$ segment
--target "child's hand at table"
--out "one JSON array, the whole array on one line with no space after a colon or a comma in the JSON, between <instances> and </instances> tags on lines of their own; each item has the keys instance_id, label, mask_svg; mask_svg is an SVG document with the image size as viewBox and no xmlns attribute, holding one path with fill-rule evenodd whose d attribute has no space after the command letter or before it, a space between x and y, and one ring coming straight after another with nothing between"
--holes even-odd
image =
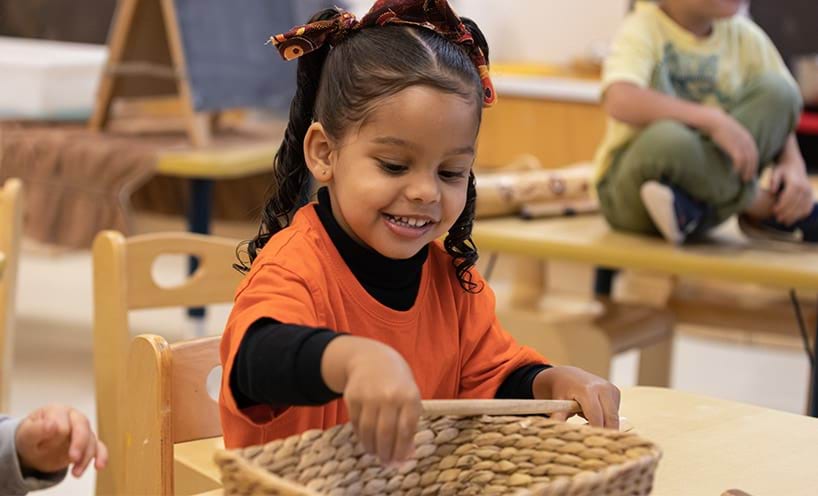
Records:
<instances>
[{"instance_id":1,"label":"child's hand at table","mask_svg":"<svg viewBox=\"0 0 818 496\"><path fill-rule=\"evenodd\" d=\"M410 367L401 355L391 347L377 341L360 337L344 336L333 340L325 351L324 378L329 378L328 384L333 390L342 391L349 412L350 420L360 440L367 452L378 455L383 464L403 461L411 456L414 448L414 438L422 408L419 391ZM344 372L340 374L331 371L338 366L334 357L343 357Z\"/></svg>"},{"instance_id":2,"label":"child's hand at table","mask_svg":"<svg viewBox=\"0 0 818 496\"><path fill-rule=\"evenodd\" d=\"M35 410L20 422L15 434L15 444L23 472L32 471L43 473L52 473L61 471L73 465L72 474L76 477L81 477L92 459L97 470L102 469L107 463L107 450L104 444L96 438L87 418L77 410L63 405L50 405Z\"/></svg>"},{"instance_id":3,"label":"child's hand at table","mask_svg":"<svg viewBox=\"0 0 818 496\"><path fill-rule=\"evenodd\" d=\"M592 426L619 429L619 417L620 391L611 383L601 378L576 367L566 366L555 366L542 371L536 377L533 384L534 395L536 399L574 400L578 402L582 410L581 414ZM551 418L563 421L567 419L569 413L554 413Z\"/></svg>"}]
</instances>

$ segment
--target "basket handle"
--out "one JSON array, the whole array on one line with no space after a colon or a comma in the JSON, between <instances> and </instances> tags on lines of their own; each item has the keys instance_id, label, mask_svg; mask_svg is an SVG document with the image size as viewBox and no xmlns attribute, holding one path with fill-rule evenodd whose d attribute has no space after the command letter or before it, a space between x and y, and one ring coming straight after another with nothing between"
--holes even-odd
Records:
<instances>
[{"instance_id":1,"label":"basket handle","mask_svg":"<svg viewBox=\"0 0 818 496\"><path fill-rule=\"evenodd\" d=\"M549 414L561 412L574 413L579 413L581 409L576 401L570 400L498 400L492 399L484 400L472 399L456 400L426 400L422 401L424 415L512 415Z\"/></svg>"}]
</instances>

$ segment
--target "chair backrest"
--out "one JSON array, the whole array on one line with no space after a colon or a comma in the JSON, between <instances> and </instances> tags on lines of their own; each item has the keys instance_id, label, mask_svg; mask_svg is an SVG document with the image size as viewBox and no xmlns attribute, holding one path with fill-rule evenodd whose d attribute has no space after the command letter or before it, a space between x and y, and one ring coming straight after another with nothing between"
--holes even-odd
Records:
<instances>
[{"instance_id":1,"label":"chair backrest","mask_svg":"<svg viewBox=\"0 0 818 496\"><path fill-rule=\"evenodd\" d=\"M128 349L131 339L128 321L129 310L170 307L188 307L231 302L242 274L232 269L238 240L186 233L166 233L139 235L127 239L119 232L105 231L98 235L93 245L94 287L94 357L98 428L99 437L108 443L110 453L108 469L100 472L97 479L97 494L119 494L124 478L124 469L120 453L124 446L124 439L119 437L123 431L119 423L122 416L122 385L125 378ZM152 277L152 266L157 257L167 254L194 255L200 260L197 269L183 284L173 287L161 287Z\"/></svg>"},{"instance_id":2,"label":"chair backrest","mask_svg":"<svg viewBox=\"0 0 818 496\"><path fill-rule=\"evenodd\" d=\"M124 486L117 494L166 496L174 494L174 464L173 447L176 443L221 436L217 401L208 395L207 381L210 374L219 364L219 337L204 338L169 345L165 339L156 335L139 335L131 344L127 367L126 421L124 431L127 442L124 452L125 475Z\"/></svg>"},{"instance_id":3,"label":"chair backrest","mask_svg":"<svg viewBox=\"0 0 818 496\"><path fill-rule=\"evenodd\" d=\"M7 179L0 191L0 412L9 412L9 386L13 360L13 348L16 287L22 229L22 182L18 179Z\"/></svg>"}]
</instances>

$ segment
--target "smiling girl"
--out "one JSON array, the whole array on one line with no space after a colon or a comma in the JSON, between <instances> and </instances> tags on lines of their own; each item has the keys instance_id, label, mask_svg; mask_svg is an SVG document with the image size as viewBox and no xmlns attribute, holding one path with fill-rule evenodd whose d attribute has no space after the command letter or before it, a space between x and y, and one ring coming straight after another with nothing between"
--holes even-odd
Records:
<instances>
[{"instance_id":1,"label":"smiling girl","mask_svg":"<svg viewBox=\"0 0 818 496\"><path fill-rule=\"evenodd\" d=\"M591 425L618 427L619 390L606 381L571 366L549 366L539 353L517 344L496 320L494 295L474 268L478 252L470 239L475 207L475 187L472 167L483 106L495 100L487 66L488 49L481 32L471 21L457 17L444 0L381 0L360 22L347 12L326 9L308 23L272 40L285 59L298 58L298 89L291 108L289 127L276 160L276 188L265 209L259 235L248 244L251 267L239 288L220 348L224 372L220 404L226 446L246 446L351 421L365 448L385 462L402 460L410 454L423 398L548 398L577 400ZM296 209L312 177L322 185L316 202Z\"/></svg>"}]
</instances>

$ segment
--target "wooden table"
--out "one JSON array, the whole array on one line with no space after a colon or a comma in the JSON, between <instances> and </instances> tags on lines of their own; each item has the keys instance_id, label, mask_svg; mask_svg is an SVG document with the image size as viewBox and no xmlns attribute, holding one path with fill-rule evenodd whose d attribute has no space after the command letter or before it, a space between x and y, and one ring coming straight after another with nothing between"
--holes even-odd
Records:
<instances>
[{"instance_id":1,"label":"wooden table","mask_svg":"<svg viewBox=\"0 0 818 496\"><path fill-rule=\"evenodd\" d=\"M0 252L0 278L2 277L3 271L5 264L5 254L4 254Z\"/></svg>"},{"instance_id":2,"label":"wooden table","mask_svg":"<svg viewBox=\"0 0 818 496\"><path fill-rule=\"evenodd\" d=\"M711 234L705 242L680 247L672 245L658 238L614 232L600 215L530 220L507 218L478 220L474 225L473 238L483 253L494 252L510 253L539 259L584 262L595 266L616 269L644 270L675 275L757 284L781 288L805 290L818 294L818 249L796 246L759 244L750 242L740 234L735 222L729 222ZM812 373L812 392L809 403L809 415L818 416L818 367L814 367Z\"/></svg>"},{"instance_id":3,"label":"wooden table","mask_svg":"<svg viewBox=\"0 0 818 496\"><path fill-rule=\"evenodd\" d=\"M212 185L215 180L240 178L272 170L274 157L280 144L280 139L276 137L266 141L252 145L233 146L222 148L213 147L200 149L170 150L160 153L157 165L157 174L189 179L191 183L191 200L188 210L189 231L208 235L210 228Z\"/></svg>"},{"instance_id":4,"label":"wooden table","mask_svg":"<svg viewBox=\"0 0 818 496\"><path fill-rule=\"evenodd\" d=\"M653 496L707 495L718 496L728 489L741 489L753 496L776 495L795 496L813 494L818 486L818 471L814 470L812 462L818 458L818 419L768 409L669 389L640 387L622 389L621 413L633 427L633 431L658 444L663 453L656 475ZM204 477L216 484L220 479L219 471L212 459L213 450L220 440L208 440L183 444L183 465L198 467ZM181 448L177 445L177 467ZM213 496L221 493L212 491Z\"/></svg>"},{"instance_id":5,"label":"wooden table","mask_svg":"<svg viewBox=\"0 0 818 496\"><path fill-rule=\"evenodd\" d=\"M638 434L656 443L664 452L657 471L653 496L707 495L718 496L728 489L740 489L753 496L772 495L814 495L818 486L818 472L814 468L814 461L818 459L818 419L669 389L635 387L622 390L621 414L627 418Z\"/></svg>"}]
</instances>

